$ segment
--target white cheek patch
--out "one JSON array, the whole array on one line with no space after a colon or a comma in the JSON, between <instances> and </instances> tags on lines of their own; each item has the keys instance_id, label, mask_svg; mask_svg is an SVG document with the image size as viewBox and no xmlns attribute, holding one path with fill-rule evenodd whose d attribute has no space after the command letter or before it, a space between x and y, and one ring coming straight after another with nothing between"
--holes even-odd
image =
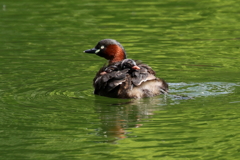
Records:
<instances>
[{"instance_id":1,"label":"white cheek patch","mask_svg":"<svg viewBox=\"0 0 240 160\"><path fill-rule=\"evenodd\" d=\"M97 53L101 50L99 49L94 52Z\"/></svg>"},{"instance_id":2,"label":"white cheek patch","mask_svg":"<svg viewBox=\"0 0 240 160\"><path fill-rule=\"evenodd\" d=\"M104 49L104 46L99 47L102 49Z\"/></svg>"}]
</instances>

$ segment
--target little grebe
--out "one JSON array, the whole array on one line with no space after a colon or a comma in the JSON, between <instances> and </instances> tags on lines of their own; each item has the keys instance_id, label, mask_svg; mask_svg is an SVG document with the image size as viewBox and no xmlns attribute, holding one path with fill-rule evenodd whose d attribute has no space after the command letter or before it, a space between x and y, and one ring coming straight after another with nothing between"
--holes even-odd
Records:
<instances>
[{"instance_id":1,"label":"little grebe","mask_svg":"<svg viewBox=\"0 0 240 160\"><path fill-rule=\"evenodd\" d=\"M137 70L141 69L137 66L135 61L131 59L125 59L121 61L117 63L118 62L110 64L105 68L104 72L101 72L100 75L101 75L112 72L113 71L117 71L122 70L126 68L133 69L133 70Z\"/></svg>"},{"instance_id":2,"label":"little grebe","mask_svg":"<svg viewBox=\"0 0 240 160\"><path fill-rule=\"evenodd\" d=\"M126 53L123 47L120 43L115 40L111 39L104 39L99 42L94 48L84 51L86 53L92 53L109 60L109 64L101 68L96 75L93 81L93 85L95 89L94 94L108 97L119 98L137 98L150 97L162 94L167 94L168 90L168 84L163 80L155 77L155 72L148 65L135 61L131 59L126 59Z\"/></svg>"}]
</instances>

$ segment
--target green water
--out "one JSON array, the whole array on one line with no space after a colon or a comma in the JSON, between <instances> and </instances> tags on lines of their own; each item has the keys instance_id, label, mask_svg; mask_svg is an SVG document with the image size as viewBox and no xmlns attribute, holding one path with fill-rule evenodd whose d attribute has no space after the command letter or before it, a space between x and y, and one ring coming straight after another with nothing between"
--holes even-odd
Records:
<instances>
[{"instance_id":1,"label":"green water","mask_svg":"<svg viewBox=\"0 0 240 160\"><path fill-rule=\"evenodd\" d=\"M150 159L162 159L166 160L179 159L222 159L240 159L240 132L239 128L240 120L240 66L240 16L239 12L240 4L238 0L211 0L194 1L190 0L144 1L131 0L101 1L88 0L54 1L41 1L31 0L13 1L0 1L0 159L79 159L83 160L104 159L137 159L141 160ZM148 64L156 71L158 76L165 79L170 84L170 94L166 96L160 96L138 100L113 99L93 95L92 80L96 72L106 61L99 57L81 52L94 46L98 41L107 38L117 39L125 48L129 58L138 59Z\"/></svg>"}]
</instances>

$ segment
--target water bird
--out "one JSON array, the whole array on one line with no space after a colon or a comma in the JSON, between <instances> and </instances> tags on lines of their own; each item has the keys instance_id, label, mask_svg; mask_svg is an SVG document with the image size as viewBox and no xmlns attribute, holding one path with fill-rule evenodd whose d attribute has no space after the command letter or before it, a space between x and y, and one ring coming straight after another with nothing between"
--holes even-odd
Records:
<instances>
[{"instance_id":1,"label":"water bird","mask_svg":"<svg viewBox=\"0 0 240 160\"><path fill-rule=\"evenodd\" d=\"M147 65L135 60L127 59L125 50L121 44L117 41L113 39L104 39L99 41L95 47L91 49L86 50L83 52L88 53L95 54L108 60L108 65L103 66L96 74L95 78L93 80L94 94L102 96L110 97L115 98L138 98L151 97L162 94L168 94L168 84L164 80L159 78L155 76L155 72L152 68Z\"/></svg>"},{"instance_id":2,"label":"water bird","mask_svg":"<svg viewBox=\"0 0 240 160\"><path fill-rule=\"evenodd\" d=\"M128 68L128 70L127 71L131 69L135 70L139 70L140 68L137 66L135 61L131 59L125 59L117 63L113 63L108 65L105 69L104 72L101 72L100 75L106 74L111 72L116 71L122 70Z\"/></svg>"}]
</instances>

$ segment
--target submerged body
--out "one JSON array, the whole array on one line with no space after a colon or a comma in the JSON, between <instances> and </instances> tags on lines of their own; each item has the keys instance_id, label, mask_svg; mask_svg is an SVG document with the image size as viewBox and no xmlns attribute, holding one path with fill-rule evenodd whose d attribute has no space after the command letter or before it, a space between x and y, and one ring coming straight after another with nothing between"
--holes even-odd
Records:
<instances>
[{"instance_id":1,"label":"submerged body","mask_svg":"<svg viewBox=\"0 0 240 160\"><path fill-rule=\"evenodd\" d=\"M95 48L89 50L83 51L86 53L94 53L109 60L109 65L101 68L96 75L93 81L93 85L95 89L94 94L108 97L119 98L136 98L151 97L162 94L166 94L168 91L168 84L164 80L160 79L155 76L155 72L147 65L130 59L126 59L126 54L124 49L119 42L111 39L104 39L97 44Z\"/></svg>"}]
</instances>

